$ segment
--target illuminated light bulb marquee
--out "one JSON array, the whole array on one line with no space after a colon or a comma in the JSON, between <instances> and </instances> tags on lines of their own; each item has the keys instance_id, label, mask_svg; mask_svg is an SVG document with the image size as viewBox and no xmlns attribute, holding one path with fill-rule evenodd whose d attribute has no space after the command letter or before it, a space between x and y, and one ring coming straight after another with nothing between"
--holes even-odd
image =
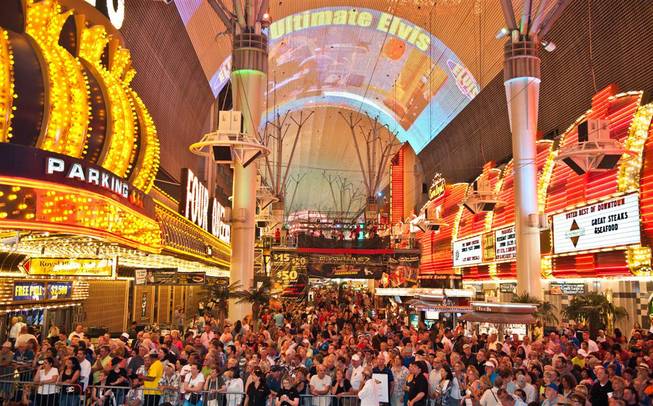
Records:
<instances>
[{"instance_id":1,"label":"illuminated light bulb marquee","mask_svg":"<svg viewBox=\"0 0 653 406\"><path fill-rule=\"evenodd\" d=\"M111 19L112 27L103 17L92 16L103 24L89 25L90 19L76 18L74 5L91 12L81 0L44 0L40 1L28 0L23 3L25 20L14 25L23 27L25 32L0 31L0 142L10 141L13 121L21 123L21 143L33 142L33 147L81 159L90 159L112 173L131 182L146 193L150 190L159 165L159 146L155 127L146 107L129 86L136 72L131 68L131 55L115 34L114 27L119 27L124 19L124 1L106 0L88 1ZM24 81L15 89L14 70L27 69L25 55L16 64L12 52L14 46L22 46L27 39L39 57L35 59L42 73L43 83L31 86ZM19 97L43 101L42 118L34 111L22 110L15 100ZM93 133L93 127L107 128L103 134ZM37 138L30 141L29 130L36 132ZM90 93L91 84L97 84L100 89ZM25 120L33 124L33 130L26 127ZM95 151L87 157L90 145Z\"/></svg>"},{"instance_id":2,"label":"illuminated light bulb marquee","mask_svg":"<svg viewBox=\"0 0 653 406\"><path fill-rule=\"evenodd\" d=\"M0 251L11 251L33 256L76 256L104 258L112 253L113 244L128 250L114 252L144 266L172 267L180 270L225 269L229 266L229 226L221 222L226 208L207 196L192 201L196 215L193 223L149 196L159 165L159 142L154 122L144 103L130 85L136 73L132 67L131 56L118 31L125 17L125 0L25 0L21 2L0 2L0 13L5 12L7 5L22 7L22 11L8 14L25 20L8 22L8 27L0 27L0 229L21 231L28 230L36 237L56 233L58 237L31 247L0 245ZM92 238L91 245L67 244L67 239Z\"/></svg>"},{"instance_id":3,"label":"illuminated light bulb marquee","mask_svg":"<svg viewBox=\"0 0 653 406\"><path fill-rule=\"evenodd\" d=\"M114 30L121 27L125 14L125 2L113 0L26 0L18 5L24 10L10 14L21 20L8 22L10 26L0 28L0 156L12 157L0 161L0 199L5 200L0 215L4 227L77 233L105 238L151 252L160 252L162 245L161 229L155 219L154 201L146 194L150 191L159 166L159 142L153 121L143 102L129 86L136 72L131 67L131 56ZM17 80L17 71L24 77L29 73L32 81ZM85 2L95 7L111 21L92 11ZM0 12L6 12L7 3L0 3ZM31 47L33 52L25 52L25 44ZM43 100L41 106L33 100Z\"/></svg>"}]
</instances>

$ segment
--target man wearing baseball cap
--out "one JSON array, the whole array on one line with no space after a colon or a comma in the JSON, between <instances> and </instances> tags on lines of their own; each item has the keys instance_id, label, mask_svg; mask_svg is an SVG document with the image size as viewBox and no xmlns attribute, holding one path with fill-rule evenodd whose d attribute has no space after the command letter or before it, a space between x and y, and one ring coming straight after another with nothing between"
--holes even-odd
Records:
<instances>
[{"instance_id":1,"label":"man wearing baseball cap","mask_svg":"<svg viewBox=\"0 0 653 406\"><path fill-rule=\"evenodd\" d=\"M351 368L350 381L352 388L352 392L356 393L360 390L363 382L363 375L364 369L360 355L356 352L351 359Z\"/></svg>"},{"instance_id":2,"label":"man wearing baseball cap","mask_svg":"<svg viewBox=\"0 0 653 406\"><path fill-rule=\"evenodd\" d=\"M562 399L559 399L558 386L554 383L550 383L545 387L545 391L544 393L545 399L542 403L542 406L557 406Z\"/></svg>"}]
</instances>

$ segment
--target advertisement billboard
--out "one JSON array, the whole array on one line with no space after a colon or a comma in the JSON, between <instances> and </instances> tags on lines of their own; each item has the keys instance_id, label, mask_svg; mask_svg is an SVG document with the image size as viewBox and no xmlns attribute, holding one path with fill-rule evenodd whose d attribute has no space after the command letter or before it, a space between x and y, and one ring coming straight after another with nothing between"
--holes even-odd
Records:
<instances>
[{"instance_id":1,"label":"advertisement billboard","mask_svg":"<svg viewBox=\"0 0 653 406\"><path fill-rule=\"evenodd\" d=\"M453 242L453 263L454 267L461 267L478 264L482 262L482 244L481 242L482 236L480 235L475 236L459 240Z\"/></svg>"},{"instance_id":2,"label":"advertisement billboard","mask_svg":"<svg viewBox=\"0 0 653 406\"><path fill-rule=\"evenodd\" d=\"M639 207L639 193L633 193L567 211L553 216L553 248L554 254L559 254L613 247L622 247L641 243Z\"/></svg>"},{"instance_id":3,"label":"advertisement billboard","mask_svg":"<svg viewBox=\"0 0 653 406\"><path fill-rule=\"evenodd\" d=\"M516 240L515 227L513 226L495 230L495 257L496 261L508 261L516 258Z\"/></svg>"}]
</instances>

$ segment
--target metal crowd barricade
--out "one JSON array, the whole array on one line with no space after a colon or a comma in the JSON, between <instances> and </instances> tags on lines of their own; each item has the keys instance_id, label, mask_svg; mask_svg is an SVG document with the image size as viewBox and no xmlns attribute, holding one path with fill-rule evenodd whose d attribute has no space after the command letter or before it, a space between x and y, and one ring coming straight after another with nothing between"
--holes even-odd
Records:
<instances>
[{"instance_id":1,"label":"metal crowd barricade","mask_svg":"<svg viewBox=\"0 0 653 406\"><path fill-rule=\"evenodd\" d=\"M359 398L355 395L333 395L329 394L327 395L318 396L308 395L300 395L300 402L299 406L357 406L359 403Z\"/></svg>"},{"instance_id":2,"label":"metal crowd barricade","mask_svg":"<svg viewBox=\"0 0 653 406\"><path fill-rule=\"evenodd\" d=\"M121 387L114 387L94 385L89 387L86 393L86 402L83 406L157 406L161 405L180 406L184 405L197 406L242 406L245 397L245 393L227 393L219 391L216 389L204 390L193 394L184 392L182 388L167 389L163 388L153 389L140 387L136 389ZM62 406L74 406L72 405L59 405Z\"/></svg>"},{"instance_id":3,"label":"metal crowd barricade","mask_svg":"<svg viewBox=\"0 0 653 406\"><path fill-rule=\"evenodd\" d=\"M0 380L0 398L3 405L28 406L83 406L83 391L80 385L74 385L54 383L44 384L37 384L33 382L19 379Z\"/></svg>"},{"instance_id":4,"label":"metal crowd barricade","mask_svg":"<svg viewBox=\"0 0 653 406\"><path fill-rule=\"evenodd\" d=\"M144 391L146 390L141 387L133 389L127 386L89 385L84 394L82 405L89 406L118 406L127 404L131 404L135 406L139 406L143 404L144 400ZM75 406L73 405L59 405L62 406ZM157 406L156 404L151 406Z\"/></svg>"},{"instance_id":5,"label":"metal crowd barricade","mask_svg":"<svg viewBox=\"0 0 653 406\"><path fill-rule=\"evenodd\" d=\"M56 383L48 384L37 384L33 382L19 379L19 373L12 379L0 380L0 406L185 406L244 406L246 394L241 392L225 392L214 389L206 390L194 394L184 392L182 388L158 388L154 389L139 387L91 385L85 390L79 385L73 385ZM356 395L326 395L320 396L300 395L299 406L359 406L359 401ZM268 406L275 406L275 398L269 398Z\"/></svg>"}]
</instances>

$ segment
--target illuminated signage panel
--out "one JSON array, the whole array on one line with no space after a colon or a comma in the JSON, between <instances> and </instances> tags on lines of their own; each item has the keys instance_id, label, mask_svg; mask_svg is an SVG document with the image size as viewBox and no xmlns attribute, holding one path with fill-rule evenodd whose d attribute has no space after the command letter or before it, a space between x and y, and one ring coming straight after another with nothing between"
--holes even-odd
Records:
<instances>
[{"instance_id":1,"label":"illuminated signage panel","mask_svg":"<svg viewBox=\"0 0 653 406\"><path fill-rule=\"evenodd\" d=\"M639 208L639 198L637 193L633 193L558 214L553 216L553 237L554 253L558 254L614 247L621 247L641 243Z\"/></svg>"},{"instance_id":2,"label":"illuminated signage panel","mask_svg":"<svg viewBox=\"0 0 653 406\"><path fill-rule=\"evenodd\" d=\"M108 17L112 25L117 29L121 28L125 18L125 0L84 0L89 4L96 8L106 16Z\"/></svg>"},{"instance_id":3,"label":"illuminated signage panel","mask_svg":"<svg viewBox=\"0 0 653 406\"><path fill-rule=\"evenodd\" d=\"M113 260L107 259L78 259L56 258L31 258L22 265L26 272L32 275L67 276L94 276L111 277L113 273Z\"/></svg>"},{"instance_id":4,"label":"illuminated signage panel","mask_svg":"<svg viewBox=\"0 0 653 406\"><path fill-rule=\"evenodd\" d=\"M454 267L461 267L482 263L482 249L481 236L477 235L469 238L458 240L453 242L453 263Z\"/></svg>"},{"instance_id":5,"label":"illuminated signage panel","mask_svg":"<svg viewBox=\"0 0 653 406\"><path fill-rule=\"evenodd\" d=\"M182 171L182 183L183 191L179 209L182 215L200 227L209 232L221 240L230 243L230 227L221 220L225 215L225 207L220 204L215 197L209 197L209 190L197 177L190 169L184 168Z\"/></svg>"},{"instance_id":6,"label":"illuminated signage panel","mask_svg":"<svg viewBox=\"0 0 653 406\"><path fill-rule=\"evenodd\" d=\"M43 282L35 282L21 281L19 282L14 282L14 286L13 293L14 301L37 301L45 299L46 291L46 284Z\"/></svg>"},{"instance_id":7,"label":"illuminated signage panel","mask_svg":"<svg viewBox=\"0 0 653 406\"><path fill-rule=\"evenodd\" d=\"M495 230L495 261L506 261L516 259L516 240L515 227L513 226Z\"/></svg>"},{"instance_id":8,"label":"illuminated signage panel","mask_svg":"<svg viewBox=\"0 0 653 406\"><path fill-rule=\"evenodd\" d=\"M586 293L586 287L585 283L566 283L552 282L549 286L551 295L582 295Z\"/></svg>"},{"instance_id":9,"label":"illuminated signage panel","mask_svg":"<svg viewBox=\"0 0 653 406\"><path fill-rule=\"evenodd\" d=\"M454 52L426 29L400 17L382 11L355 7L329 7L309 10L278 19L270 25L269 71L277 74L268 93L276 98L275 108L267 111L267 120L272 121L276 112L310 106L348 106L376 117L393 131L401 141L408 141L418 154L478 93L480 87L471 73Z\"/></svg>"},{"instance_id":10,"label":"illuminated signage panel","mask_svg":"<svg viewBox=\"0 0 653 406\"><path fill-rule=\"evenodd\" d=\"M56 300L68 298L72 297L72 293L73 287L72 282L49 282L47 285L47 298L51 300Z\"/></svg>"}]
</instances>

